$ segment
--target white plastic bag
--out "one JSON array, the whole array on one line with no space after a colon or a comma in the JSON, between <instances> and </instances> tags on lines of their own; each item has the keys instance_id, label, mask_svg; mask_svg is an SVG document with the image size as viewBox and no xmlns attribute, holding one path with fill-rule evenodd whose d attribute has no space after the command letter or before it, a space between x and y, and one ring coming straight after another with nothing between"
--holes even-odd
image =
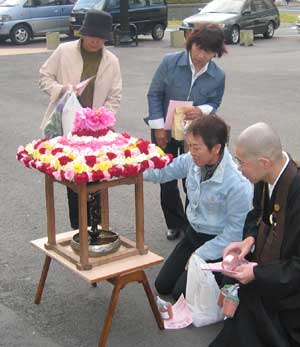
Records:
<instances>
[{"instance_id":1,"label":"white plastic bag","mask_svg":"<svg viewBox=\"0 0 300 347\"><path fill-rule=\"evenodd\" d=\"M72 90L63 108L62 115L62 123L63 133L66 134L70 132L72 130L76 112L81 110L82 108L81 104L80 104L76 95Z\"/></svg>"},{"instance_id":2,"label":"white plastic bag","mask_svg":"<svg viewBox=\"0 0 300 347\"><path fill-rule=\"evenodd\" d=\"M186 299L189 305L189 307L192 313L193 321L193 326L199 327L215 323L219 321L223 320L224 316L221 309L217 304L217 301L219 296L220 290L213 274L209 271L203 271L200 266L207 263L195 254L190 259L188 269L186 295Z\"/></svg>"}]
</instances>

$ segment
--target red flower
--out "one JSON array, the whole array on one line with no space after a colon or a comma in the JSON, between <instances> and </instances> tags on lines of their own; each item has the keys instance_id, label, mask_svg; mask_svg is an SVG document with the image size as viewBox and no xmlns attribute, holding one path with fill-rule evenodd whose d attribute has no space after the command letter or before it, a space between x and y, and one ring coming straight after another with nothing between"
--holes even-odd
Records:
<instances>
[{"instance_id":1,"label":"red flower","mask_svg":"<svg viewBox=\"0 0 300 347\"><path fill-rule=\"evenodd\" d=\"M145 154L149 154L148 145L151 143L148 141L146 141L142 139L139 139L137 142L136 146L139 148L140 152Z\"/></svg>"},{"instance_id":2,"label":"red flower","mask_svg":"<svg viewBox=\"0 0 300 347\"><path fill-rule=\"evenodd\" d=\"M66 181L67 180L65 176L65 171L63 170L60 171L61 175L61 179L62 181Z\"/></svg>"},{"instance_id":3,"label":"red flower","mask_svg":"<svg viewBox=\"0 0 300 347\"><path fill-rule=\"evenodd\" d=\"M126 157L131 157L131 151L127 149L124 151L124 152L125 157L128 158Z\"/></svg>"},{"instance_id":4,"label":"red flower","mask_svg":"<svg viewBox=\"0 0 300 347\"><path fill-rule=\"evenodd\" d=\"M33 159L30 157L25 157L21 159L21 160L26 167L30 167L30 161Z\"/></svg>"},{"instance_id":5,"label":"red flower","mask_svg":"<svg viewBox=\"0 0 300 347\"><path fill-rule=\"evenodd\" d=\"M154 157L150 159L153 161L153 162L155 166L155 168L161 169L162 168L165 166L165 161L157 157Z\"/></svg>"},{"instance_id":6,"label":"red flower","mask_svg":"<svg viewBox=\"0 0 300 347\"><path fill-rule=\"evenodd\" d=\"M113 177L119 177L123 175L123 171L122 167L115 166L113 167L108 169L108 171L112 178Z\"/></svg>"},{"instance_id":7,"label":"red flower","mask_svg":"<svg viewBox=\"0 0 300 347\"><path fill-rule=\"evenodd\" d=\"M51 153L52 155L56 155L58 153L63 152L63 148L56 148L52 150Z\"/></svg>"},{"instance_id":8,"label":"red flower","mask_svg":"<svg viewBox=\"0 0 300 347\"><path fill-rule=\"evenodd\" d=\"M25 150L23 150L17 153L17 159L20 160L24 157L26 157L28 154L29 153Z\"/></svg>"},{"instance_id":9,"label":"red flower","mask_svg":"<svg viewBox=\"0 0 300 347\"><path fill-rule=\"evenodd\" d=\"M68 156L60 156L62 157L58 158L59 161L62 166L66 165L68 162L72 162L72 158L71 160Z\"/></svg>"},{"instance_id":10,"label":"red flower","mask_svg":"<svg viewBox=\"0 0 300 347\"><path fill-rule=\"evenodd\" d=\"M111 152L107 152L106 154L109 160L112 160L118 156L116 154Z\"/></svg>"},{"instance_id":11,"label":"red flower","mask_svg":"<svg viewBox=\"0 0 300 347\"><path fill-rule=\"evenodd\" d=\"M48 138L44 138L40 140L35 143L34 148L35 149L37 149L41 143L42 143L48 140Z\"/></svg>"},{"instance_id":12,"label":"red flower","mask_svg":"<svg viewBox=\"0 0 300 347\"><path fill-rule=\"evenodd\" d=\"M87 174L88 173L83 172L85 173L77 174L75 174L74 179L77 184L83 184L88 182L89 178Z\"/></svg>"},{"instance_id":13,"label":"red flower","mask_svg":"<svg viewBox=\"0 0 300 347\"><path fill-rule=\"evenodd\" d=\"M126 133L122 133L122 136L128 139L132 137L130 135Z\"/></svg>"},{"instance_id":14,"label":"red flower","mask_svg":"<svg viewBox=\"0 0 300 347\"><path fill-rule=\"evenodd\" d=\"M169 160L169 165L173 160L173 155L169 153L165 154L168 156Z\"/></svg>"},{"instance_id":15,"label":"red flower","mask_svg":"<svg viewBox=\"0 0 300 347\"><path fill-rule=\"evenodd\" d=\"M92 180L95 181L101 181L104 177L104 175L102 171L100 170L96 171L93 171L92 174Z\"/></svg>"},{"instance_id":16,"label":"red flower","mask_svg":"<svg viewBox=\"0 0 300 347\"><path fill-rule=\"evenodd\" d=\"M39 149L40 154L45 154L46 152L46 148L43 147Z\"/></svg>"},{"instance_id":17,"label":"red flower","mask_svg":"<svg viewBox=\"0 0 300 347\"><path fill-rule=\"evenodd\" d=\"M141 165L142 172L143 171L144 171L149 168L149 164L148 160L143 160L145 161L141 162L140 166Z\"/></svg>"},{"instance_id":18,"label":"red flower","mask_svg":"<svg viewBox=\"0 0 300 347\"><path fill-rule=\"evenodd\" d=\"M124 168L124 172L123 174L125 177L130 176L136 176L138 173L138 166L134 165L126 165Z\"/></svg>"},{"instance_id":19,"label":"red flower","mask_svg":"<svg viewBox=\"0 0 300 347\"><path fill-rule=\"evenodd\" d=\"M88 166L93 167L95 165L96 161L96 156L92 155L88 155L90 156L85 156L85 161Z\"/></svg>"}]
</instances>

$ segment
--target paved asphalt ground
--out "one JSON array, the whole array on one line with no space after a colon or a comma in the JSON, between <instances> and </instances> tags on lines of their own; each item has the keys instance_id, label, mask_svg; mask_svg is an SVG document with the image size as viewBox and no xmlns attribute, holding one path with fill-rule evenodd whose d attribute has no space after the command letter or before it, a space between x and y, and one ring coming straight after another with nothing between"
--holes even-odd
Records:
<instances>
[{"instance_id":1,"label":"paved asphalt ground","mask_svg":"<svg viewBox=\"0 0 300 347\"><path fill-rule=\"evenodd\" d=\"M46 235L43 175L23 167L15 158L17 147L41 136L39 125L49 99L38 90L38 69L50 53L38 53L44 44L39 42L30 46L33 51L29 55L28 47L17 56L9 45L0 45L0 85L1 89L0 114L1 163L0 168L1 201L0 284L0 346L11 347L96 347L100 330L110 298L112 286L105 282L94 288L58 264L52 263L46 284L43 299L39 306L34 305L33 301L44 258L42 254L30 246L29 241ZM232 147L239 132L248 125L258 121L269 122L280 133L285 150L300 159L299 96L300 72L299 68L300 36L278 33L272 40L256 39L253 47L228 46L229 54L216 62L225 69L227 77L224 100L219 112L228 122L232 128L230 143ZM175 331L158 331L146 298L141 287L135 283L127 286L121 293L107 347L178 347L206 347L220 328L220 324L198 329L192 327ZM155 42L148 38L141 40L138 47L120 47L111 49L120 59L124 85L122 106L116 127L117 131L128 131L133 135L148 138L148 131L142 119L147 113L146 93L153 73L164 54L174 51L167 37L161 42ZM165 239L165 226L159 204L159 188L148 182L145 186L145 232L146 242L153 251L166 257L176 244ZM130 238L134 237L132 230L134 224L132 187L124 187L110 191L112 228ZM56 187L56 195L58 232L69 230L65 190L61 187ZM160 266L156 266L146 271L152 286Z\"/></svg>"}]
</instances>

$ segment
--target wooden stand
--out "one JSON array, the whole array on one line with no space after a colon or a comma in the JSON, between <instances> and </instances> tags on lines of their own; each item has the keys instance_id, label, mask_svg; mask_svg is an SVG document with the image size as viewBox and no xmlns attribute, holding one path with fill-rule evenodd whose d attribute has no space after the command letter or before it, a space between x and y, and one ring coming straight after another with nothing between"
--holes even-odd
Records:
<instances>
[{"instance_id":1,"label":"wooden stand","mask_svg":"<svg viewBox=\"0 0 300 347\"><path fill-rule=\"evenodd\" d=\"M30 242L40 250L45 253L46 257L34 300L35 304L40 304L51 261L52 258L65 266L91 284L95 284L100 281L107 280L114 285L114 287L99 341L99 347L105 347L111 326L115 309L117 304L120 291L129 283L133 282L137 282L142 284L146 294L159 329L164 329L164 325L154 299L153 294L148 282L144 269L162 262L163 258L149 251L147 254L143 255L138 254L121 260L111 262L101 266L96 266L88 271L81 271L71 262L63 256L52 250L45 248L45 242L48 238L42 238ZM57 242L72 236L76 232L72 231L57 235Z\"/></svg>"},{"instance_id":2,"label":"wooden stand","mask_svg":"<svg viewBox=\"0 0 300 347\"><path fill-rule=\"evenodd\" d=\"M79 270L89 270L94 266L109 262L137 254L146 254L149 250L144 244L144 212L143 189L143 178L141 173L137 176L124 178L106 182L97 183L90 185L85 184L78 185L71 183L57 181L45 174L46 211L47 209L47 227L48 241L44 247L52 250L64 257L75 264ZM92 264L89 260L88 251L87 206L87 200L88 194L101 190L101 220L102 228L108 230L109 228L109 214L108 191L109 188L127 184L135 184L135 190L136 234L136 243L132 242L121 237L122 247L122 251L114 253L110 256L108 261L104 257L96 258L100 261L94 259ZM70 248L71 239L67 238L58 242L56 238L55 215L54 196L54 182L60 183L69 187L79 195L79 227L80 249L79 256Z\"/></svg>"},{"instance_id":3,"label":"wooden stand","mask_svg":"<svg viewBox=\"0 0 300 347\"><path fill-rule=\"evenodd\" d=\"M107 280L112 283L114 287L110 302L99 341L99 347L105 347L111 326L114 313L117 304L120 291L129 283L133 282L137 282L142 284L148 299L159 329L164 329L164 325L154 299L153 294L149 285L144 269L148 267L162 262L163 258L149 251L144 244L144 216L143 193L143 178L141 174L137 176L89 185L78 185L70 183L63 183L79 194L79 227L80 251L78 255L73 251L70 245L72 238L78 231L71 231L56 235L55 222L54 193L54 184L55 180L45 174L45 183L47 218L47 237L32 241L33 245L46 254L44 265L35 297L35 304L40 304L51 260L54 259L96 287L98 281ZM121 236L121 247L117 252L105 256L97 257L89 257L88 250L87 205L87 197L89 193L93 193L101 190L101 220L102 228L108 230L109 228L109 217L108 188L118 186L124 184L135 184L136 237L136 242L133 242Z\"/></svg>"}]
</instances>

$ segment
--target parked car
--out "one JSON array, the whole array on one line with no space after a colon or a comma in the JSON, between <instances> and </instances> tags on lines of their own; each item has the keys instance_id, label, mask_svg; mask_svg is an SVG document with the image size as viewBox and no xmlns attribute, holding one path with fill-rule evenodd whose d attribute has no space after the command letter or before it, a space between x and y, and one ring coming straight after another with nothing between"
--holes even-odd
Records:
<instances>
[{"instance_id":1,"label":"parked car","mask_svg":"<svg viewBox=\"0 0 300 347\"><path fill-rule=\"evenodd\" d=\"M298 15L297 20L295 24L296 24L296 28L299 35L300 33L300 16L299 17Z\"/></svg>"},{"instance_id":2,"label":"parked car","mask_svg":"<svg viewBox=\"0 0 300 347\"><path fill-rule=\"evenodd\" d=\"M213 0L196 14L184 19L181 28L191 28L198 23L209 22L218 23L223 28L226 41L229 43L238 44L240 37L240 30L253 30L254 35L262 34L266 38L272 38L275 30L279 27L280 23L279 11L272 0Z\"/></svg>"},{"instance_id":3,"label":"parked car","mask_svg":"<svg viewBox=\"0 0 300 347\"><path fill-rule=\"evenodd\" d=\"M29 43L32 38L36 36L42 36L49 32L69 33L69 18L74 4L69 0L0 0L0 41L8 39L9 37L14 44L21 45Z\"/></svg>"},{"instance_id":4,"label":"parked car","mask_svg":"<svg viewBox=\"0 0 300 347\"><path fill-rule=\"evenodd\" d=\"M164 37L164 33L167 26L167 5L166 0L129 0L129 22L136 25L137 30L137 34L151 34L154 40L160 40ZM73 9L70 19L70 31L74 36L78 36L80 27L81 27L86 11L90 9L94 9L103 10L111 14L113 19L113 27L120 24L120 0L78 0Z\"/></svg>"}]
</instances>

